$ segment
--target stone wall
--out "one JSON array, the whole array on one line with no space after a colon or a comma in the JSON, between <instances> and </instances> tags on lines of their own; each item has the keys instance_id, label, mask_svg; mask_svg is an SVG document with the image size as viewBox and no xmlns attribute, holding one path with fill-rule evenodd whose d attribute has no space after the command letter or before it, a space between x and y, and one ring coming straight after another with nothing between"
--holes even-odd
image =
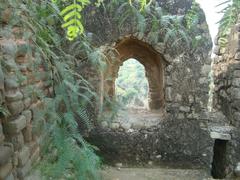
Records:
<instances>
[{"instance_id":1,"label":"stone wall","mask_svg":"<svg viewBox=\"0 0 240 180\"><path fill-rule=\"evenodd\" d=\"M199 35L204 39L204 43L200 44L197 48L187 48L186 44L182 43L176 47L166 46L161 33L161 26L153 41L149 28L143 33L136 30L134 24L131 24L131 18L124 23L124 28L119 28L110 12L90 7L86 12L87 22L86 29L92 38L92 43L100 47L105 47L105 52L110 49L114 49L118 51L117 55L107 54L109 62L107 69L106 78L99 76L99 82L103 86L101 94L105 94L114 95L114 82L119 66L130 57L135 58L155 75L151 77L162 88L158 89L151 88L154 96L150 99L160 101L158 108L164 114L158 118L158 123L151 127L147 127L141 124L137 128L126 124L122 124L115 120L109 122L102 117L103 122L98 122L96 129L93 130L89 137L90 142L97 145L100 149L102 154L109 162L118 160L127 164L131 162L140 163L150 161L157 163L165 161L171 162L176 161L201 165L210 169L213 155L213 148L214 140L211 138L208 123L214 119L210 117L207 107L208 103L209 80L208 75L211 69L211 61L210 57L211 45L211 40L203 12L199 11L200 20L194 31L194 37ZM178 2L172 1L157 1L154 3L160 3L165 9L169 9L169 13L184 18L184 16L191 6L192 1L185 1L180 6ZM150 55L144 56L143 52L152 49L155 53L157 58ZM154 73L154 68L158 67L154 61L163 65ZM113 5L113 12L123 12ZM134 49L138 44L142 44L141 49L135 51ZM133 41L138 43L134 43L130 46L128 43ZM146 27L152 27L148 23ZM153 8L151 13L155 13ZM160 96L155 96L158 92Z\"/></svg>"},{"instance_id":2,"label":"stone wall","mask_svg":"<svg viewBox=\"0 0 240 180\"><path fill-rule=\"evenodd\" d=\"M216 37L215 42L216 48L215 46L214 53L217 55L214 59L213 69L214 75L214 94L213 103L214 111L222 112L226 118L219 118L215 123L224 127L228 127L225 129L232 129L228 132L231 137L229 140L227 147L228 149L227 154L228 173L232 173L234 169L240 161L240 142L239 138L240 116L240 55L240 20L238 23L232 27L231 31L229 35L226 47L221 47L220 42L220 37L218 36Z\"/></svg>"},{"instance_id":3,"label":"stone wall","mask_svg":"<svg viewBox=\"0 0 240 180\"><path fill-rule=\"evenodd\" d=\"M9 115L6 117L1 114L0 119L0 179L9 180L20 179L24 179L25 175L29 172L34 162L38 161L40 151L39 146L39 142L41 126L42 121L38 117L37 111L41 106L41 102L38 97L37 92L42 89L45 95L49 94L49 84L41 56L36 52L31 39L35 37L30 30L26 29L18 22L19 15L14 14L13 9L8 8L7 3L1 3L0 12L0 83L0 106L9 110ZM34 124L38 121L38 125Z\"/></svg>"}]
</instances>

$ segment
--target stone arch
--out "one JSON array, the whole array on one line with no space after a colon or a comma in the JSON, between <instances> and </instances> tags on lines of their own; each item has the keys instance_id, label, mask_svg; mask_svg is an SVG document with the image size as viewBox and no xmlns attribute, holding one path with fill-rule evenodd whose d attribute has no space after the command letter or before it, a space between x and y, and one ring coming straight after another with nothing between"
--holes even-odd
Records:
<instances>
[{"instance_id":1,"label":"stone arch","mask_svg":"<svg viewBox=\"0 0 240 180\"><path fill-rule=\"evenodd\" d=\"M146 43L137 39L132 37L128 37L121 40L116 43L115 48L118 54L114 58L111 56L105 73L104 74L104 91L108 96L113 97L115 94L115 81L118 75L119 69L123 62L131 58L138 60L145 68L146 72L146 76L148 80L149 86L149 109L159 109L163 108L165 103L164 94L164 71L166 64L166 62L162 55L157 52L153 47Z\"/></svg>"}]
</instances>

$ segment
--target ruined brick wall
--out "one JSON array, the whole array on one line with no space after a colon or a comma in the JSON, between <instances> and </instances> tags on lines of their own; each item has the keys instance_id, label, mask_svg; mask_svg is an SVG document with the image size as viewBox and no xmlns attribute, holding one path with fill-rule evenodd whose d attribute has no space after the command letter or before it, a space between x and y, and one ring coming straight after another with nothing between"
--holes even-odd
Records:
<instances>
[{"instance_id":1,"label":"ruined brick wall","mask_svg":"<svg viewBox=\"0 0 240 180\"><path fill-rule=\"evenodd\" d=\"M86 19L90 19L86 23L86 32L92 36L92 44L101 47L110 47L119 50L119 56L116 60L110 55L108 59L111 65L107 70L108 77L101 79L99 74L99 82L108 87L112 85L116 76L116 72L123 61L129 58L129 54L143 64L149 65L152 74L156 65L143 56L135 51L131 52L131 46L124 48L131 53L126 54L119 48L119 44L130 39L153 49L161 58L157 58L158 63L162 61L162 69L158 71L162 73L155 82L162 79L162 83L159 83L162 89L151 89L155 93L160 93L163 98L160 104L165 104L159 108L164 112L164 116L159 118L159 123L151 127L147 127L142 124L136 127L114 120L110 122L103 118L103 122L99 123L99 127L93 131L89 139L100 148L105 156L109 161L114 158L118 158L119 161L141 163L149 160L158 162L165 161L172 161L191 162L211 169L211 164L213 153L213 145L214 141L210 136L210 132L208 128L208 123L212 121L208 112L208 103L209 79L208 75L211 69L211 61L210 57L211 45L211 40L203 12L199 9L199 15L200 19L195 28L195 36L199 35L203 39L203 43L196 48L189 50L184 42L175 48L164 45L164 35L161 34L161 26L152 39L150 30L151 24L147 24L148 29L143 33L136 30L131 18L122 25L123 28L119 28L118 24L114 20L114 16L100 8L90 7L86 12ZM154 1L162 7L169 10L170 15L175 15L184 19L184 16L191 6L192 1L185 1L181 5L175 1ZM113 7L112 11L117 13L124 12L120 7ZM152 96L153 101L158 99L158 96ZM182 47L185 51L178 52ZM112 87L110 95L114 94ZM150 10L154 14L154 8Z\"/></svg>"},{"instance_id":2,"label":"ruined brick wall","mask_svg":"<svg viewBox=\"0 0 240 180\"><path fill-rule=\"evenodd\" d=\"M41 106L41 102L36 94L38 90L43 90L46 96L49 92L50 88L43 62L41 56L35 52L35 48L31 40L34 36L31 31L23 27L21 23L16 23L20 15L13 15L14 10L4 6L5 4L1 3L0 12L0 106L5 108L9 111L9 115L5 117L1 113L0 120L0 179L12 180L17 179L24 179L25 175L29 172L32 166L39 158L40 149L39 148L39 143L41 132L41 125L42 121L38 118L37 111ZM9 23L15 21L15 25Z\"/></svg>"},{"instance_id":3,"label":"ruined brick wall","mask_svg":"<svg viewBox=\"0 0 240 180\"><path fill-rule=\"evenodd\" d=\"M228 172L233 172L234 169L240 161L240 135L239 131L240 123L240 20L232 28L228 38L226 47L221 47L220 42L220 37L218 36L216 37L215 42L216 48L215 46L214 52L216 55L213 66L214 78L213 107L215 111L221 112L224 116L224 118L219 118L214 122L217 124L227 128L228 129L225 133L229 134L230 136L227 149L228 168Z\"/></svg>"}]
</instances>

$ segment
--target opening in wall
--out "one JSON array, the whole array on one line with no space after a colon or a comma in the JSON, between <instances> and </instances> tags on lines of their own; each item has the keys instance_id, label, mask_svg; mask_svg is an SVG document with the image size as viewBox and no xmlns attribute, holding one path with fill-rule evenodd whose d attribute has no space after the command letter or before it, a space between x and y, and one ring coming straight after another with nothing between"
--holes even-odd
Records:
<instances>
[{"instance_id":1,"label":"opening in wall","mask_svg":"<svg viewBox=\"0 0 240 180\"><path fill-rule=\"evenodd\" d=\"M126 38L117 43L117 44L114 48L118 52L114 58L111 56L108 58L113 60L108 62L109 63L103 76L103 91L109 98L114 97L120 95L115 93L120 89L117 89L119 85L119 68L121 70L122 66L125 66L125 63L128 63L128 60L134 58L137 65L137 62L142 68L142 75L143 80L138 83L145 83L145 88L143 88L145 92L146 88L146 81L148 85L147 95L148 101L147 105L149 110L163 110L165 101L164 86L164 70L166 66L166 62L162 56L149 45L144 42L138 40L133 38ZM125 71L129 74L128 70ZM144 96L146 97L146 92ZM141 73L140 71L137 73Z\"/></svg>"},{"instance_id":2,"label":"opening in wall","mask_svg":"<svg viewBox=\"0 0 240 180\"><path fill-rule=\"evenodd\" d=\"M213 158L212 167L211 173L213 178L216 179L224 179L226 176L226 166L227 168L226 156L227 140L216 139L214 145L214 154Z\"/></svg>"},{"instance_id":3,"label":"opening in wall","mask_svg":"<svg viewBox=\"0 0 240 180\"><path fill-rule=\"evenodd\" d=\"M118 72L118 76L115 82L115 95L117 99L117 101L121 103L123 105L128 108L137 109L148 109L148 98L149 88L148 81L146 77L146 74L145 67L135 59L130 59L126 60L120 67Z\"/></svg>"}]
</instances>

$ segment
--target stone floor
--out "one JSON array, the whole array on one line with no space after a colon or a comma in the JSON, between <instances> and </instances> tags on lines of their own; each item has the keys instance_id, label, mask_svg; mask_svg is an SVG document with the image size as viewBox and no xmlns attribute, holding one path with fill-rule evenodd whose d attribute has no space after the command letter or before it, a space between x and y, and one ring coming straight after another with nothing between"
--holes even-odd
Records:
<instances>
[{"instance_id":1,"label":"stone floor","mask_svg":"<svg viewBox=\"0 0 240 180\"><path fill-rule=\"evenodd\" d=\"M116 117L111 123L112 123L110 126L111 128L116 129L120 127L126 130L127 131L133 129L134 130L140 129L143 127L151 127L158 124L160 121L164 119L163 113L164 115L164 113L159 110L150 110L152 111L145 109L127 109L119 111Z\"/></svg>"},{"instance_id":2,"label":"stone floor","mask_svg":"<svg viewBox=\"0 0 240 180\"><path fill-rule=\"evenodd\" d=\"M187 169L155 168L122 168L110 167L108 166L103 168L101 172L102 178L102 180L212 180L212 178L208 176L206 172L203 170ZM43 178L38 170L34 170L36 171L31 172L29 176L24 179L26 180L42 180L47 178Z\"/></svg>"},{"instance_id":3,"label":"stone floor","mask_svg":"<svg viewBox=\"0 0 240 180\"><path fill-rule=\"evenodd\" d=\"M208 180L212 179L212 178L208 176L206 172L203 170L183 169L175 169L155 168L121 168L119 169L111 167L109 167L104 169L102 173L103 177L103 180Z\"/></svg>"}]
</instances>

